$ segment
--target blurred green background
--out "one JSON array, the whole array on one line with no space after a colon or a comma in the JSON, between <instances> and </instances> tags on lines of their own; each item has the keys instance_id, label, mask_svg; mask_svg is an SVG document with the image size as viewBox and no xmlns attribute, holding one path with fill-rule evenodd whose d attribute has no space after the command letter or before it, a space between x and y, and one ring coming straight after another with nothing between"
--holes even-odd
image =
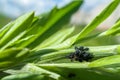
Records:
<instances>
[{"instance_id":1,"label":"blurred green background","mask_svg":"<svg viewBox=\"0 0 120 80\"><path fill-rule=\"evenodd\" d=\"M13 19L1 13L0 14L0 28L12 20Z\"/></svg>"}]
</instances>

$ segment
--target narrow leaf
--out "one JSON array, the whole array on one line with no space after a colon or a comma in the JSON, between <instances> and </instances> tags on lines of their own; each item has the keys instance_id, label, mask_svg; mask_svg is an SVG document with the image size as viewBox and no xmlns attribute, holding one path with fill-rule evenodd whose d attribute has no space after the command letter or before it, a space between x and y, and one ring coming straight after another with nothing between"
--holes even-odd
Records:
<instances>
[{"instance_id":1,"label":"narrow leaf","mask_svg":"<svg viewBox=\"0 0 120 80\"><path fill-rule=\"evenodd\" d=\"M22 31L23 31L30 26L33 19L34 14L35 13L32 12L28 13L18 18L15 22L15 23L10 29L2 38L0 41L0 47L1 47L11 40L15 37Z\"/></svg>"},{"instance_id":2,"label":"narrow leaf","mask_svg":"<svg viewBox=\"0 0 120 80\"><path fill-rule=\"evenodd\" d=\"M120 0L113 0L102 12L91 21L92 22L88 24L79 34L78 38L75 40L79 41L78 40L85 37L86 36L92 31L106 19L109 17L119 4L120 2Z\"/></svg>"},{"instance_id":3,"label":"narrow leaf","mask_svg":"<svg viewBox=\"0 0 120 80\"><path fill-rule=\"evenodd\" d=\"M33 48L38 45L43 41L45 41L43 40L49 37L49 36L53 34L58 30L61 28L59 27L61 27L65 24L69 22L71 16L77 9L78 11L79 6L82 4L82 0L78 0L80 1L74 1L70 3L66 6L60 9L56 10L56 9L52 12L51 13L47 18L48 18L46 21L39 25L39 27L43 26L42 27L44 28L40 28L39 31L40 32L36 33L35 32L36 36L28 41L21 44L19 45L24 47L27 46L31 48ZM50 34L48 34L49 31ZM51 31L52 29L52 33ZM44 34L45 33L47 34Z\"/></svg>"}]
</instances>

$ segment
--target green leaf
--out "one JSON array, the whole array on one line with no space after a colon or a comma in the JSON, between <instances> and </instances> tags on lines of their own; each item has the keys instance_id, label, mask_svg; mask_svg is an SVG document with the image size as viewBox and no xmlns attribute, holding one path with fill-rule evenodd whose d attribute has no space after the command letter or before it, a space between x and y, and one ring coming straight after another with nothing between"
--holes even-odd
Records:
<instances>
[{"instance_id":1,"label":"green leaf","mask_svg":"<svg viewBox=\"0 0 120 80\"><path fill-rule=\"evenodd\" d=\"M74 49L64 49L66 50L62 50L51 52L48 53L50 54L38 54L37 52L35 53L39 55L33 55L33 57L36 57L36 62L39 63L46 63L53 62L57 61L61 59L66 59L70 61L68 58L65 57L72 52L74 52ZM36 56L40 55L40 57L38 57ZM38 58L38 62L37 60Z\"/></svg>"},{"instance_id":2,"label":"green leaf","mask_svg":"<svg viewBox=\"0 0 120 80\"><path fill-rule=\"evenodd\" d=\"M59 50L53 50L49 48L50 49L45 48L47 49L42 49L38 51L34 52L36 53L31 53L34 54L30 56L29 59L30 59L34 58L35 60L35 62L42 63L56 62L60 60L63 60L65 62L70 62L70 58L69 60L66 56L75 51L75 49L74 48L70 48ZM117 55L120 53L120 46L118 45L114 45L110 46L93 46L95 47L89 46L85 46L89 48L89 52L94 55L94 56L93 60L104 57L108 56Z\"/></svg>"},{"instance_id":3,"label":"green leaf","mask_svg":"<svg viewBox=\"0 0 120 80\"><path fill-rule=\"evenodd\" d=\"M41 25L35 27L41 27L36 29L39 29L39 32L38 33L34 33L37 35L33 38L32 38L26 42L25 42L19 45L23 47L27 46L31 48L33 48L38 45L47 38L53 34L57 31L64 25L69 22L71 16L74 12L78 10L79 6L82 4L82 0L78 0L80 1L74 1L70 3L66 6L62 8L57 10L57 9L54 10L50 13L45 21L46 22L40 23L42 24L38 23Z\"/></svg>"},{"instance_id":4,"label":"green leaf","mask_svg":"<svg viewBox=\"0 0 120 80\"><path fill-rule=\"evenodd\" d=\"M102 12L91 21L92 22L88 24L79 34L78 38L75 40L79 41L78 40L85 37L99 25L106 19L109 17L119 4L120 2L120 0L113 0Z\"/></svg>"},{"instance_id":5,"label":"green leaf","mask_svg":"<svg viewBox=\"0 0 120 80\"><path fill-rule=\"evenodd\" d=\"M1 39L4 35L10 28L11 27L14 25L14 22L11 22L9 23L0 29L0 37Z\"/></svg>"},{"instance_id":6,"label":"green leaf","mask_svg":"<svg viewBox=\"0 0 120 80\"><path fill-rule=\"evenodd\" d=\"M70 27L64 28L60 30L52 35L47 39L44 41L33 50L39 50L40 48L44 48L45 47L58 45L62 42L74 31L75 27L73 26L74 27ZM67 34L66 35L66 33L67 33Z\"/></svg>"},{"instance_id":7,"label":"green leaf","mask_svg":"<svg viewBox=\"0 0 120 80\"><path fill-rule=\"evenodd\" d=\"M62 77L60 75L50 71L44 69L39 67L34 64L30 64L30 63L26 65L22 68L22 71L24 71L36 74L36 73L39 74L46 74L50 77L54 79L58 80ZM63 80L64 80L64 79L63 78Z\"/></svg>"},{"instance_id":8,"label":"green leaf","mask_svg":"<svg viewBox=\"0 0 120 80\"><path fill-rule=\"evenodd\" d=\"M1 79L2 80L53 80L53 79L49 77L44 74L44 75L37 74L27 73L21 73L23 74L18 74L7 76Z\"/></svg>"},{"instance_id":9,"label":"green leaf","mask_svg":"<svg viewBox=\"0 0 120 80\"><path fill-rule=\"evenodd\" d=\"M120 63L120 55L114 55L116 56L112 56L99 59L94 61L89 64L90 67L96 67L107 66L108 64L108 66L113 64L117 64Z\"/></svg>"},{"instance_id":10,"label":"green leaf","mask_svg":"<svg viewBox=\"0 0 120 80\"><path fill-rule=\"evenodd\" d=\"M120 34L120 20L118 21L116 21L118 22L114 24L111 28L104 32L103 32L97 36L105 36L112 35L116 35Z\"/></svg>"},{"instance_id":11,"label":"green leaf","mask_svg":"<svg viewBox=\"0 0 120 80\"><path fill-rule=\"evenodd\" d=\"M22 43L23 42L24 42L30 39L30 38L34 38L35 35L32 35L28 36L24 38L22 38L16 41L12 44L10 45L12 46L16 46Z\"/></svg>"},{"instance_id":12,"label":"green leaf","mask_svg":"<svg viewBox=\"0 0 120 80\"><path fill-rule=\"evenodd\" d=\"M74 43L78 35L73 35L75 36L70 37L65 40L60 44L52 46L45 47L48 49L53 49L58 50L70 48Z\"/></svg>"},{"instance_id":13,"label":"green leaf","mask_svg":"<svg viewBox=\"0 0 120 80\"><path fill-rule=\"evenodd\" d=\"M112 79L119 80L120 78L120 77L115 74L108 72L100 70L101 69L92 68L88 66L89 64L90 63L86 63L82 62L84 63L60 63L46 64L37 64L37 66L42 67L44 69L54 72L59 74L64 78L68 80L80 80L78 79L85 80L114 80Z\"/></svg>"},{"instance_id":14,"label":"green leaf","mask_svg":"<svg viewBox=\"0 0 120 80\"><path fill-rule=\"evenodd\" d=\"M15 37L21 33L23 31L29 27L30 27L31 24L34 16L34 12L29 12L31 13L28 13L20 17L16 20L14 24L10 29L2 38L0 41L0 47L1 47L6 44L6 43L10 41Z\"/></svg>"},{"instance_id":15,"label":"green leaf","mask_svg":"<svg viewBox=\"0 0 120 80\"><path fill-rule=\"evenodd\" d=\"M26 31L21 32L18 36L17 36L14 38L1 48L1 50L7 49L6 48L11 46L15 44L17 40L18 41L24 34L25 36Z\"/></svg>"},{"instance_id":16,"label":"green leaf","mask_svg":"<svg viewBox=\"0 0 120 80\"><path fill-rule=\"evenodd\" d=\"M19 63L25 59L26 57L27 59L27 57L29 54L28 55L29 51L28 49L12 48L9 48L11 49L5 49L4 51L0 51L0 70L3 69L5 69L15 65Z\"/></svg>"}]
</instances>

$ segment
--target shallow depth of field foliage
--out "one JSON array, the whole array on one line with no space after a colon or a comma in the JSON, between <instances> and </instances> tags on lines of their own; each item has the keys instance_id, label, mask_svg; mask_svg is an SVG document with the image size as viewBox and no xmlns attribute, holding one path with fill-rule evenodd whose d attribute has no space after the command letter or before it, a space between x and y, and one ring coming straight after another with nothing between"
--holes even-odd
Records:
<instances>
[{"instance_id":1,"label":"shallow depth of field foliage","mask_svg":"<svg viewBox=\"0 0 120 80\"><path fill-rule=\"evenodd\" d=\"M92 33L95 29L111 15L120 3L120 0L111 0L111 3L96 16L90 23L86 25L83 29L79 28L69 24L70 19L73 13L75 13L81 6L83 2L83 0L76 0L78 1L73 1L62 8L58 9L59 8L55 7L49 12L48 13L37 16L34 15L34 12L30 12L23 15L15 20L10 22L6 25L1 28L0 29L0 79L3 80L120 80L120 46L119 44L115 44L107 45L104 44L100 46L92 46L87 42L91 41L93 45L95 43L91 40L99 39L103 40L104 43L104 37L109 37L109 36L113 38L120 35L120 20L116 20L116 23L113 25L107 30L103 32L97 33ZM78 62L76 61L72 62L68 59L65 56L75 51L73 46L82 46L80 45L84 46L89 47L91 53L93 53L94 57L90 62Z\"/></svg>"}]
</instances>

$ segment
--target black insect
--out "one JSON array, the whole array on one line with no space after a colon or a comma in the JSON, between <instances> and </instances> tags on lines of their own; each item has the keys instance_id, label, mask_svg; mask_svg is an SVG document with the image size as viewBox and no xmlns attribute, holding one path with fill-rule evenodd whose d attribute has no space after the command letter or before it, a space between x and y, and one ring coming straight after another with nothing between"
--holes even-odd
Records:
<instances>
[{"instance_id":1,"label":"black insect","mask_svg":"<svg viewBox=\"0 0 120 80\"><path fill-rule=\"evenodd\" d=\"M67 56L70 60L71 58L71 61L74 61L75 60L80 62L87 61L91 60L93 57L93 53L92 55L89 51L88 53L89 49L90 48L85 48L82 46L78 47L75 47L75 52L72 53Z\"/></svg>"},{"instance_id":2,"label":"black insect","mask_svg":"<svg viewBox=\"0 0 120 80\"><path fill-rule=\"evenodd\" d=\"M76 76L74 73L69 73L68 76L68 78L72 78Z\"/></svg>"}]
</instances>

